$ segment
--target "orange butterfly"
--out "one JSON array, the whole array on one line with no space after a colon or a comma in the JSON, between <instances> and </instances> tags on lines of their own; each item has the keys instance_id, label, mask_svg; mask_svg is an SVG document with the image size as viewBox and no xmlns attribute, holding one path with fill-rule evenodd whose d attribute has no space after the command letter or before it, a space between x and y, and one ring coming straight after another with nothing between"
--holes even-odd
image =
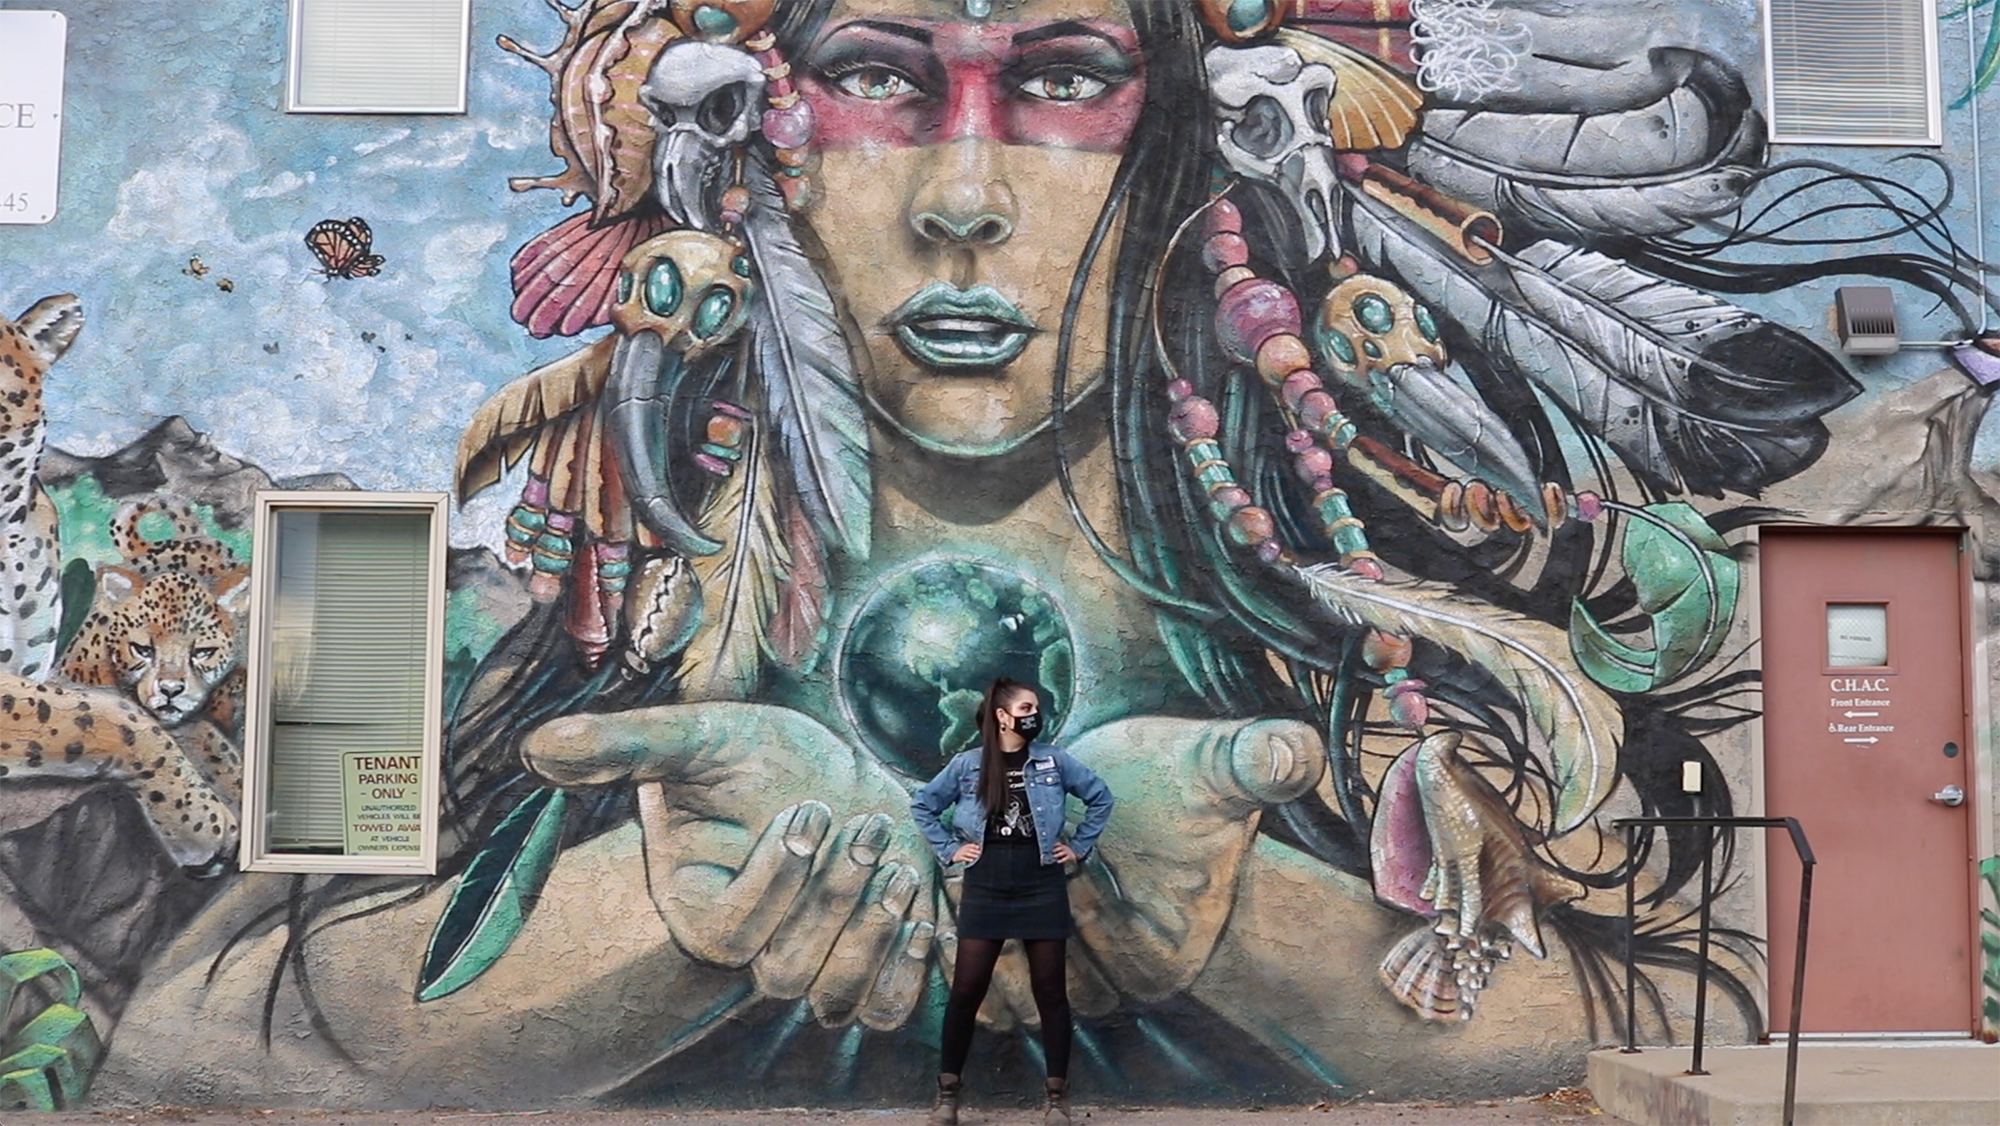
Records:
<instances>
[{"instance_id":1,"label":"orange butterfly","mask_svg":"<svg viewBox=\"0 0 2000 1126\"><path fill-rule=\"evenodd\" d=\"M385 260L381 255L370 253L373 233L363 218L356 216L348 219L326 219L314 225L304 237L305 243L321 264L320 274L325 277L351 279L377 275Z\"/></svg>"}]
</instances>

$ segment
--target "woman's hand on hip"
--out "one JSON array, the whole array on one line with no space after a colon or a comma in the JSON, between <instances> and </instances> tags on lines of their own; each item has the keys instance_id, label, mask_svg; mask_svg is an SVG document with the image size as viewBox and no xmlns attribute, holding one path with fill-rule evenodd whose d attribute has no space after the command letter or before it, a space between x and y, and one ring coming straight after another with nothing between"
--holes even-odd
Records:
<instances>
[{"instance_id":1,"label":"woman's hand on hip","mask_svg":"<svg viewBox=\"0 0 2000 1126\"><path fill-rule=\"evenodd\" d=\"M1060 863L1073 863L1078 861L1079 857L1067 842L1059 842L1054 846L1053 853L1054 859Z\"/></svg>"},{"instance_id":2,"label":"woman's hand on hip","mask_svg":"<svg viewBox=\"0 0 2000 1126\"><path fill-rule=\"evenodd\" d=\"M953 863L964 863L969 864L977 861L982 854L982 846L974 843L967 843L961 845L954 853L952 859Z\"/></svg>"}]
</instances>

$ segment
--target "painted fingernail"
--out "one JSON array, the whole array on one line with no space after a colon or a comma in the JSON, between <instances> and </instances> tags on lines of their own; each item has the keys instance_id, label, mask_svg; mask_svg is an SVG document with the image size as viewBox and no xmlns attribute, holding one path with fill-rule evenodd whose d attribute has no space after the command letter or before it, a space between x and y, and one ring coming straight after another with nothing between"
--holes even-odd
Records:
<instances>
[{"instance_id":1,"label":"painted fingernail","mask_svg":"<svg viewBox=\"0 0 2000 1126\"><path fill-rule=\"evenodd\" d=\"M920 960L928 957L935 935L934 923L926 922L918 922L913 928L904 952L906 957Z\"/></svg>"},{"instance_id":2,"label":"painted fingernail","mask_svg":"<svg viewBox=\"0 0 2000 1126\"><path fill-rule=\"evenodd\" d=\"M805 857L813 855L818 849L831 823L831 810L822 803L810 801L794 807L784 840L787 850L796 856Z\"/></svg>"},{"instance_id":3,"label":"painted fingernail","mask_svg":"<svg viewBox=\"0 0 2000 1126\"><path fill-rule=\"evenodd\" d=\"M855 862L866 867L872 867L878 864L889 843L893 824L886 815L876 813L868 817L865 824L859 829L849 850L850 855Z\"/></svg>"},{"instance_id":4,"label":"painted fingernail","mask_svg":"<svg viewBox=\"0 0 2000 1126\"><path fill-rule=\"evenodd\" d=\"M915 871L907 865L893 865L895 871L881 900L883 908L892 915L900 917L908 912L919 886L920 881Z\"/></svg>"}]
</instances>

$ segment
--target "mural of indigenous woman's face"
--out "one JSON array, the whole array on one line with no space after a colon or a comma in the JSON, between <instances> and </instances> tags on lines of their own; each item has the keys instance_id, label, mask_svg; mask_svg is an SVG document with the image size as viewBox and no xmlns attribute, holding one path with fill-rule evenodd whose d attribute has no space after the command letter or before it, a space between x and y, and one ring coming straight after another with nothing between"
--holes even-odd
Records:
<instances>
[{"instance_id":1,"label":"mural of indigenous woman's face","mask_svg":"<svg viewBox=\"0 0 2000 1126\"><path fill-rule=\"evenodd\" d=\"M812 225L827 251L829 273L862 334L867 356L863 387L896 429L931 449L972 456L1002 452L1039 430L1050 414L1057 343L1066 297L1144 101L1144 67L1128 8L1122 0L1026 0L975 19L952 0L842 0L800 69L801 86L817 114L820 194ZM1073 397L1102 371L1112 242L1099 253L1077 318L1069 391Z\"/></svg>"}]
</instances>

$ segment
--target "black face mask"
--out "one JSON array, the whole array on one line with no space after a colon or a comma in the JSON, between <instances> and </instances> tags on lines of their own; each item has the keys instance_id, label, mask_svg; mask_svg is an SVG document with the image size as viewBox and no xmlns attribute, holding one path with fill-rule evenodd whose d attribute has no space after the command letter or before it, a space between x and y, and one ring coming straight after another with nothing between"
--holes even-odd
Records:
<instances>
[{"instance_id":1,"label":"black face mask","mask_svg":"<svg viewBox=\"0 0 2000 1126\"><path fill-rule=\"evenodd\" d=\"M1042 716L1038 713L1019 715L1013 717L1014 731L1026 739L1032 740L1042 731Z\"/></svg>"}]
</instances>

